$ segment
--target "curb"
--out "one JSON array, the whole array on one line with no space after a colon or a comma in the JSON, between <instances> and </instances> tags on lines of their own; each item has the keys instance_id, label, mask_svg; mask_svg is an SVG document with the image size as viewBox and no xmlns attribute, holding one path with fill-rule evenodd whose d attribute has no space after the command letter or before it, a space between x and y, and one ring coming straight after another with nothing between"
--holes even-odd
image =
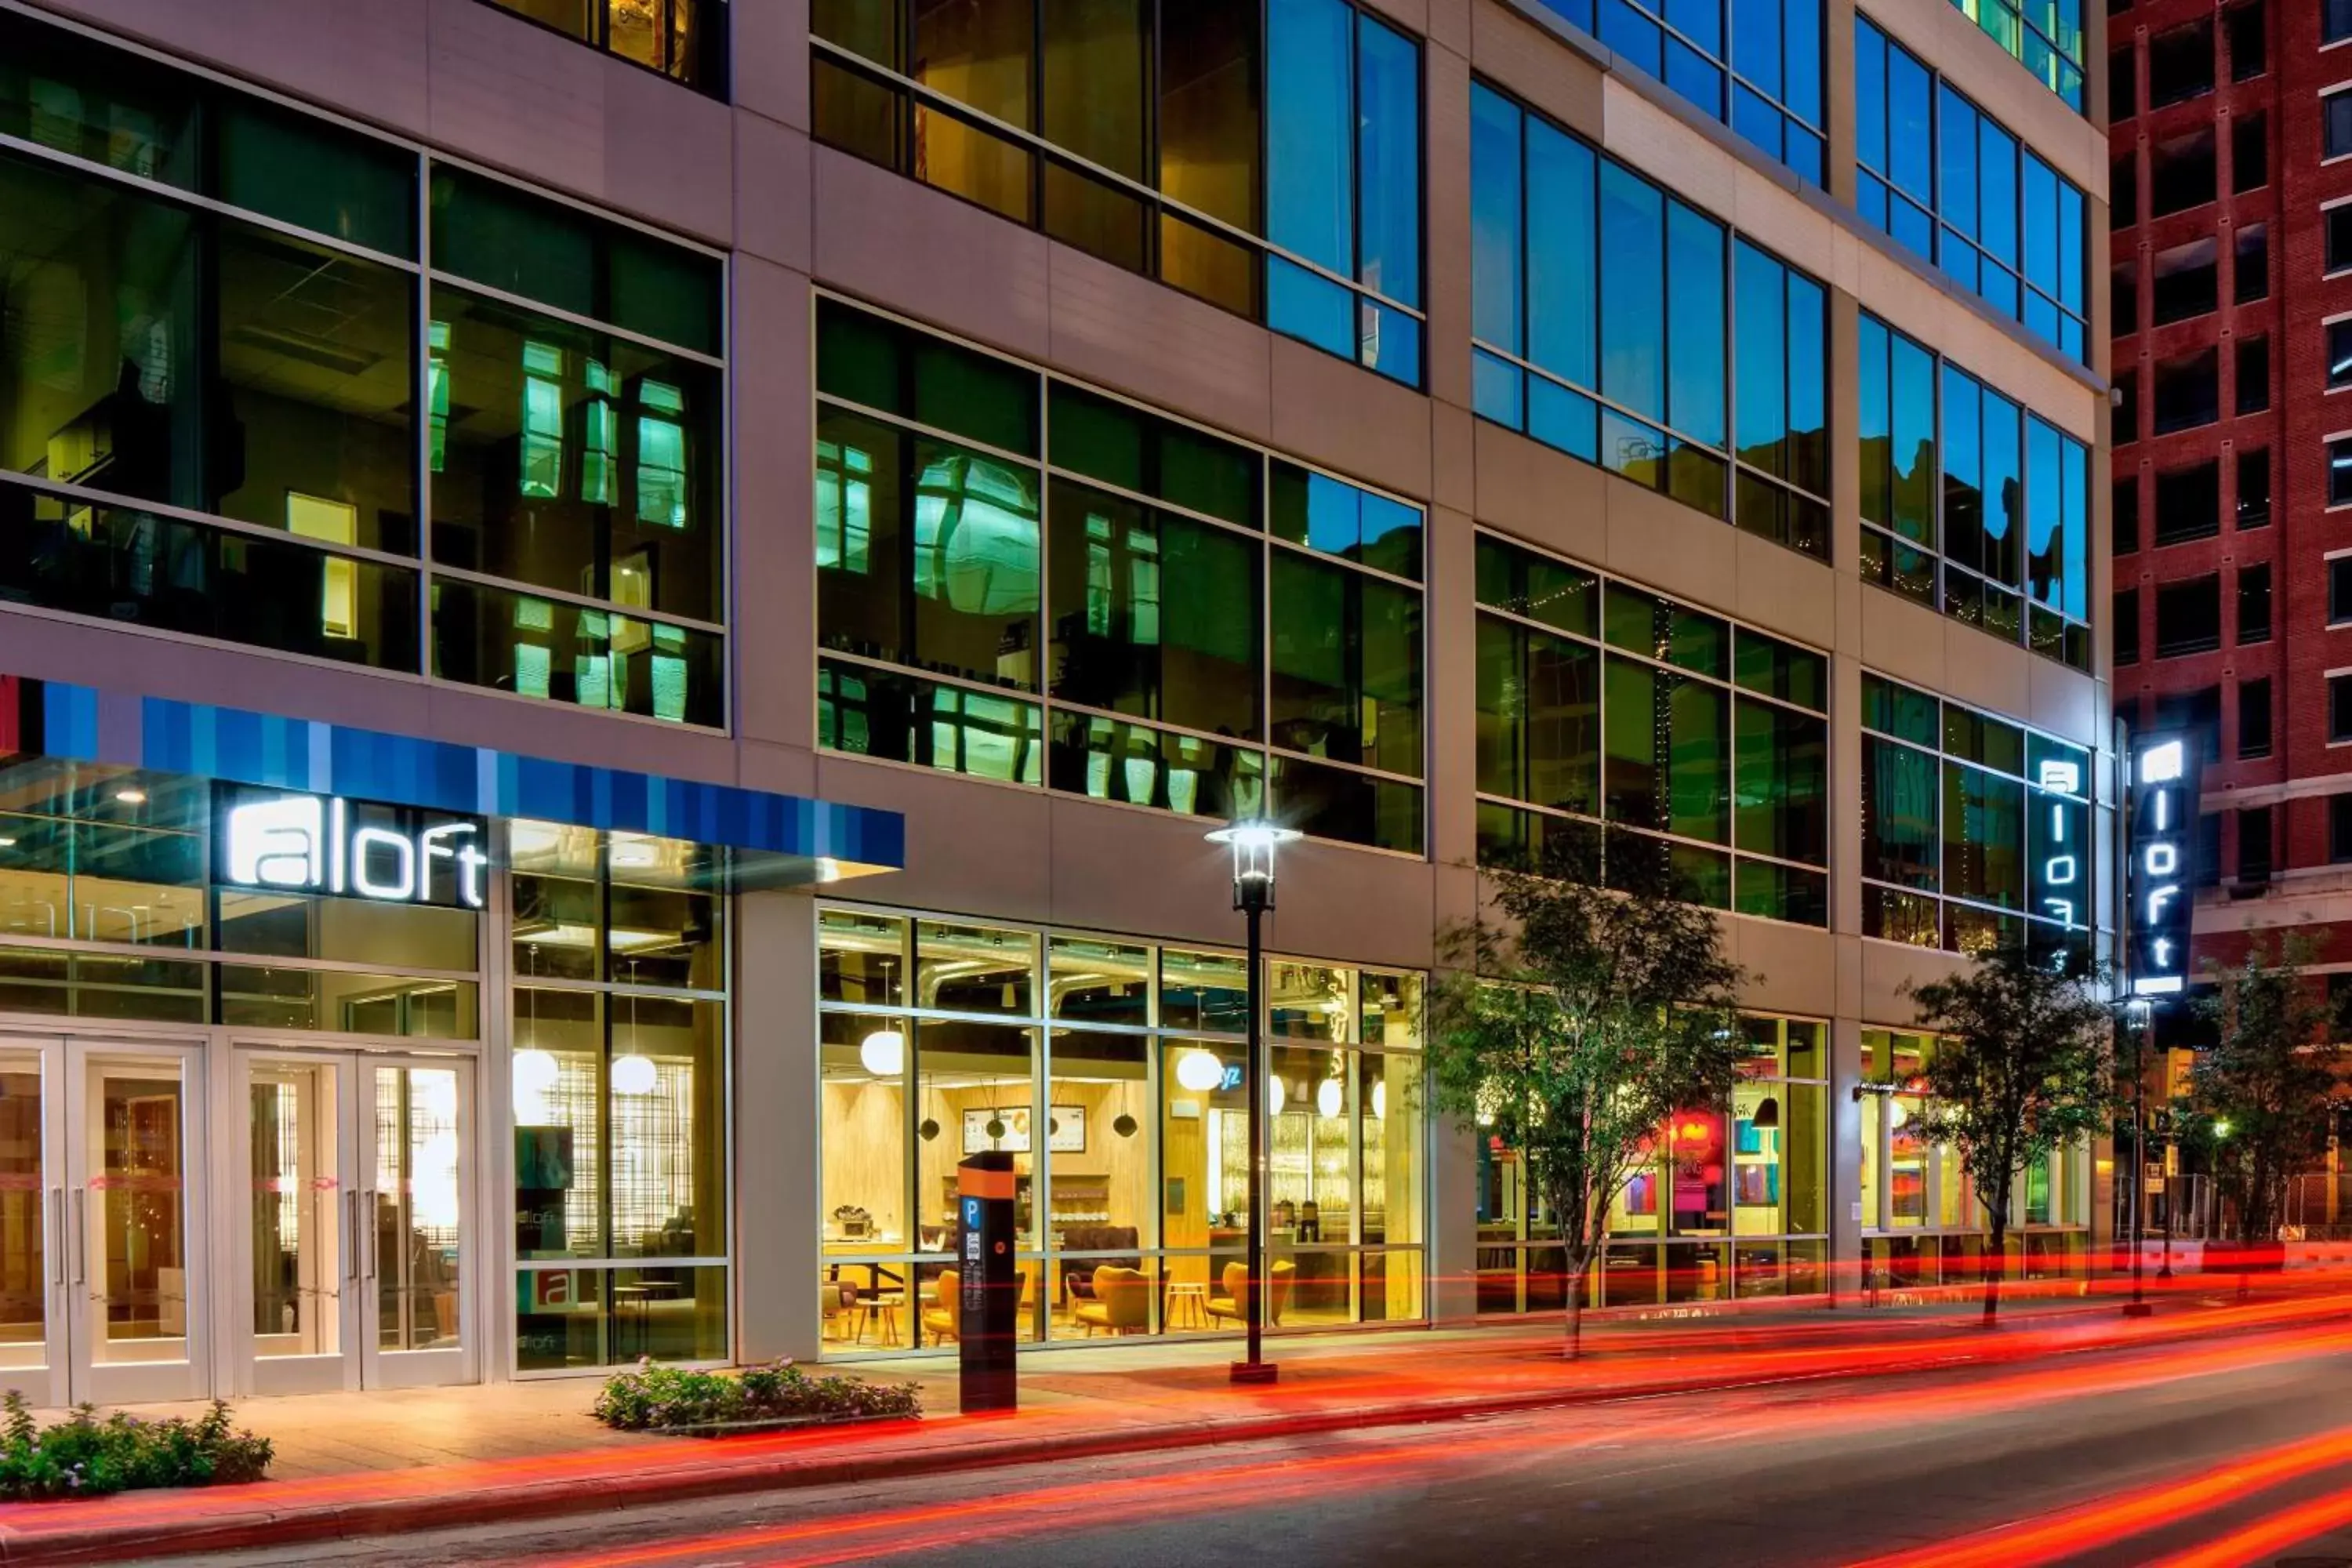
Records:
<instances>
[{"instance_id":1,"label":"curb","mask_svg":"<svg viewBox=\"0 0 2352 1568\"><path fill-rule=\"evenodd\" d=\"M1006 1439L816 1460L797 1458L744 1461L721 1468L615 1478L591 1482L546 1481L442 1495L279 1510L258 1503L253 1511L160 1529L152 1521L100 1525L66 1534L20 1536L0 1525L0 1564L112 1563L585 1514L655 1502L682 1501L761 1491L806 1489L1158 1451L1182 1450L1362 1429L1422 1425L1521 1412L1782 1384L1853 1378L1852 1371L1825 1369L1773 1375L1689 1378L1604 1388L1560 1389L1169 1426L1145 1426L1080 1434ZM1897 1375L1970 1363L1972 1357L1945 1356L1874 1369L1868 1375Z\"/></svg>"},{"instance_id":2,"label":"curb","mask_svg":"<svg viewBox=\"0 0 2352 1568\"><path fill-rule=\"evenodd\" d=\"M966 1442L816 1460L794 1455L583 1481L550 1480L439 1494L315 1506L257 1504L248 1511L160 1527L152 1518L50 1534L23 1534L0 1524L0 1564L109 1563L580 1515L653 1503L894 1479L1145 1452L1184 1450L1352 1430L1414 1426L1508 1414L1790 1384L1906 1375L1983 1363L1980 1355L1948 1353L1856 1371L1837 1367L1744 1375L1691 1376L1603 1387L1567 1387L1321 1411L991 1440L974 1431ZM2050 1349L2051 1358L2118 1347L2107 1341Z\"/></svg>"}]
</instances>

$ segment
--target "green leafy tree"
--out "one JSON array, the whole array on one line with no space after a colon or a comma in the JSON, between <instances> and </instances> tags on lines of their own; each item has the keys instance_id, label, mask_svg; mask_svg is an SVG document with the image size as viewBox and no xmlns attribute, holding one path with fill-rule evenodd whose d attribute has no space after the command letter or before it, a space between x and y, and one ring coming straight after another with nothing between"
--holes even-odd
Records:
<instances>
[{"instance_id":1,"label":"green leafy tree","mask_svg":"<svg viewBox=\"0 0 2352 1568\"><path fill-rule=\"evenodd\" d=\"M2320 944L2305 935L2292 932L2276 944L2256 940L2241 965L2206 967L2213 989L2193 1005L2215 1026L2216 1042L2199 1053L2191 1076L2191 1103L2216 1129L2210 1155L2216 1178L2234 1211L2241 1243L2273 1240L2281 1225L2284 1187L2291 1173L2325 1155L2341 1052L2331 1039L2334 1016L2322 991L2298 972L2317 957Z\"/></svg>"},{"instance_id":2,"label":"green leafy tree","mask_svg":"<svg viewBox=\"0 0 2352 1568\"><path fill-rule=\"evenodd\" d=\"M1612 855L1612 889L1599 886L1591 849L1558 837L1536 866L1495 871L1490 889L1493 915L1442 933L1441 947L1452 972L1436 986L1430 1056L1435 1105L1471 1131L1515 1149L1561 1230L1570 1279L1581 1281L1605 1237L1609 1207L1635 1174L1658 1158L1658 1135L1675 1113L1722 1107L1744 1058L1732 994L1744 974L1722 954L1718 922L1706 908L1674 899L1665 867L1638 851ZM1580 1353L1581 1288L1570 1289L1565 1355Z\"/></svg>"},{"instance_id":3,"label":"green leafy tree","mask_svg":"<svg viewBox=\"0 0 2352 1568\"><path fill-rule=\"evenodd\" d=\"M1916 986L1912 992L1921 1025L1941 1036L1924 1069L1927 1103L1920 1118L1920 1135L1956 1152L1988 1220L1983 1323L1995 1326L2017 1179L2037 1161L2108 1125L2115 1092L2112 1019L2100 976L2091 969L2018 947L1991 950L1948 979Z\"/></svg>"}]
</instances>

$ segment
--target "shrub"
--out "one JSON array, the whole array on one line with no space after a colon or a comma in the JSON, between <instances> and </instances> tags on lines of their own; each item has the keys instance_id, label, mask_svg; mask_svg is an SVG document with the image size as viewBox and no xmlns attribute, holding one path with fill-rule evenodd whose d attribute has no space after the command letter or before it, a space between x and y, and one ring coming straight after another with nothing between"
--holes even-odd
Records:
<instances>
[{"instance_id":1,"label":"shrub","mask_svg":"<svg viewBox=\"0 0 2352 1568\"><path fill-rule=\"evenodd\" d=\"M677 1430L733 1424L798 1420L819 1422L876 1417L913 1417L921 1414L917 1384L879 1384L846 1375L814 1376L788 1359L735 1373L661 1366L642 1358L635 1368L607 1379L593 1409L596 1420L620 1430Z\"/></svg>"},{"instance_id":2,"label":"shrub","mask_svg":"<svg viewBox=\"0 0 2352 1568\"><path fill-rule=\"evenodd\" d=\"M231 1428L228 1405L215 1400L206 1415L193 1421L180 1417L151 1422L120 1412L101 1419L92 1405L79 1405L65 1421L39 1428L22 1393L10 1389L4 1397L5 1421L0 1421L0 1500L101 1496L125 1489L248 1482L262 1479L274 1455L270 1440Z\"/></svg>"}]
</instances>

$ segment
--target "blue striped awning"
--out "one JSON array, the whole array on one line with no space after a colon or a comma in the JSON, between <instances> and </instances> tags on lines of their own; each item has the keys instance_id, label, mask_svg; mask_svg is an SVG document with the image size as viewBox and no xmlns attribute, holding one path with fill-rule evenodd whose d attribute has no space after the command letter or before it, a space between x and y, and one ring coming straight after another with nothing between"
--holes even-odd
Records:
<instances>
[{"instance_id":1,"label":"blue striped awning","mask_svg":"<svg viewBox=\"0 0 2352 1568\"><path fill-rule=\"evenodd\" d=\"M583 764L222 706L184 702L67 683L0 675L0 756L53 758L374 801L455 814L534 820L686 841L727 851L730 885L777 887L902 868L905 823L896 813L726 785Z\"/></svg>"}]
</instances>

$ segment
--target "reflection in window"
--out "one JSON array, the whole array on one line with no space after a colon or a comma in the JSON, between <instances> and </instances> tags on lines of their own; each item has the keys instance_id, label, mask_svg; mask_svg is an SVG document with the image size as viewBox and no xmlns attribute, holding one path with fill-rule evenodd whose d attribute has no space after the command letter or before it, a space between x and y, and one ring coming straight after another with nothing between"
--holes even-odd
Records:
<instances>
[{"instance_id":1,"label":"reflection in window","mask_svg":"<svg viewBox=\"0 0 2352 1568\"><path fill-rule=\"evenodd\" d=\"M1859 322L1864 567L1867 579L2075 668L2088 668L2088 453L2084 447L2030 413L1994 392L1866 313Z\"/></svg>"},{"instance_id":2,"label":"reflection in window","mask_svg":"<svg viewBox=\"0 0 2352 1568\"><path fill-rule=\"evenodd\" d=\"M1865 219L1996 310L2075 361L2086 357L2086 207L2081 191L1864 17L1855 20L1857 206Z\"/></svg>"},{"instance_id":3,"label":"reflection in window","mask_svg":"<svg viewBox=\"0 0 2352 1568\"><path fill-rule=\"evenodd\" d=\"M824 300L820 303L814 524L821 645L818 727L827 748L1195 816L1265 811L1312 835L1416 853L1423 847L1422 509L1096 394ZM1050 477L1012 455L1044 448L1055 468ZM972 446L922 432L914 424L970 437Z\"/></svg>"},{"instance_id":4,"label":"reflection in window","mask_svg":"<svg viewBox=\"0 0 2352 1568\"><path fill-rule=\"evenodd\" d=\"M1827 553L1825 290L1742 240L1727 255L1723 227L1481 83L1472 89L1474 397L1478 414L1705 510L1816 556ZM1736 334L1743 367L1736 399L1723 372Z\"/></svg>"},{"instance_id":5,"label":"reflection in window","mask_svg":"<svg viewBox=\"0 0 2352 1568\"><path fill-rule=\"evenodd\" d=\"M1591 617L1564 608L1590 605L1604 586L1595 575L1488 535L1478 540L1478 781L1483 858L1540 862L1545 833L1589 833L1596 818L1616 825L1599 863L1609 879L1608 858L1664 854L1686 897L1721 908L1815 925L1826 923L1827 803L1826 658L1615 581L1606 582L1600 633L1613 652L1595 645ZM1549 605L1551 625L1529 624L1528 607Z\"/></svg>"}]
</instances>

